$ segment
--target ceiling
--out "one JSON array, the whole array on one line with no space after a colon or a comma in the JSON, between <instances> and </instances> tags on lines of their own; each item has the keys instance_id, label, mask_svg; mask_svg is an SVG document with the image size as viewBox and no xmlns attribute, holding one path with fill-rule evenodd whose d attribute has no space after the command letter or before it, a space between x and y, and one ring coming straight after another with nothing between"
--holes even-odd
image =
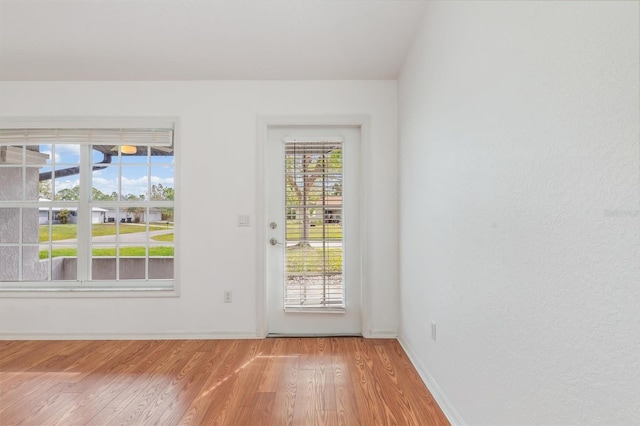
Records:
<instances>
[{"instance_id":1,"label":"ceiling","mask_svg":"<svg viewBox=\"0 0 640 426\"><path fill-rule=\"evenodd\" d=\"M155 0L0 0L0 80L209 80L226 79L257 80L396 79L423 14L425 2L421 0Z\"/></svg>"}]
</instances>

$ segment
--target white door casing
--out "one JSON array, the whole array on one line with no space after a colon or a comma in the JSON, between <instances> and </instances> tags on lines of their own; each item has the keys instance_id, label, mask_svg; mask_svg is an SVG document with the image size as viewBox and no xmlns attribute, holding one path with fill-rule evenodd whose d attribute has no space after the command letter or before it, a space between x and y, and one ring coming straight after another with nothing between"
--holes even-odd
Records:
<instances>
[{"instance_id":1,"label":"white door casing","mask_svg":"<svg viewBox=\"0 0 640 426\"><path fill-rule=\"evenodd\" d=\"M264 217L262 223L265 229L257 231L265 236L262 240L266 283L265 295L266 333L282 335L329 335L362 334L361 291L361 261L360 162L361 126L301 125L281 126L267 126L263 149L264 155L263 177L264 191ZM342 224L343 245L344 309L316 305L313 309L303 305L297 310L290 306L285 310L284 302L285 284L285 252L287 245L285 234L286 224L285 201L285 142L298 141L303 147L305 143L343 141ZM289 251L293 243L289 241Z\"/></svg>"}]
</instances>

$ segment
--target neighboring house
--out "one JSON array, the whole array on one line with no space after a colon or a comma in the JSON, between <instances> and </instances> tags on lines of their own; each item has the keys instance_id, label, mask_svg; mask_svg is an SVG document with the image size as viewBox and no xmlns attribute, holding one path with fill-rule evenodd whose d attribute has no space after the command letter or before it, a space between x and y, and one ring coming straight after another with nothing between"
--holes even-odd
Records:
<instances>
[{"instance_id":1,"label":"neighboring house","mask_svg":"<svg viewBox=\"0 0 640 426\"><path fill-rule=\"evenodd\" d=\"M65 209L59 207L47 208L41 207L39 210L39 225L48 224L50 220L52 224L59 224L60 222L58 215L60 211ZM106 220L106 214L107 210L102 208L94 207L92 211L91 223L104 223ZM75 207L70 207L66 209L70 212L69 223L73 224L77 223L77 212Z\"/></svg>"},{"instance_id":2,"label":"neighboring house","mask_svg":"<svg viewBox=\"0 0 640 426\"><path fill-rule=\"evenodd\" d=\"M342 215L342 198L341 194L336 196L330 196L326 197L325 208L325 212L324 217L325 223L341 223Z\"/></svg>"},{"instance_id":3,"label":"neighboring house","mask_svg":"<svg viewBox=\"0 0 640 426\"><path fill-rule=\"evenodd\" d=\"M323 218L325 223L341 223L342 217L342 196L338 195L326 196L323 204L321 200L314 203L320 208L312 208L311 219L319 221ZM296 219L296 213L292 208L288 213L288 219Z\"/></svg>"},{"instance_id":4,"label":"neighboring house","mask_svg":"<svg viewBox=\"0 0 640 426\"><path fill-rule=\"evenodd\" d=\"M125 211L122 215L120 220L124 222L145 222L148 220L148 222L157 222L162 221L162 210L156 207L150 207L148 213L148 219L146 214L147 213L136 213ZM115 222L118 216L117 209L106 209L108 210L100 209L105 211L105 215L104 222ZM138 221L135 220L137 215L139 217Z\"/></svg>"},{"instance_id":5,"label":"neighboring house","mask_svg":"<svg viewBox=\"0 0 640 426\"><path fill-rule=\"evenodd\" d=\"M117 209L106 209L98 207L92 207L92 214L91 223L114 223L117 216ZM65 208L56 207L50 208L41 207L39 210L39 225L46 224L51 220L53 224L60 224L58 213ZM149 222L157 222L162 221L162 211L160 208L152 207L149 208L148 219ZM125 211L121 217L121 221L130 223L135 222L136 213ZM65 209L70 211L69 223L77 224L77 212L75 207L70 207ZM139 222L145 222L147 218L145 213L139 213ZM50 201L45 199L40 199L40 201Z\"/></svg>"}]
</instances>

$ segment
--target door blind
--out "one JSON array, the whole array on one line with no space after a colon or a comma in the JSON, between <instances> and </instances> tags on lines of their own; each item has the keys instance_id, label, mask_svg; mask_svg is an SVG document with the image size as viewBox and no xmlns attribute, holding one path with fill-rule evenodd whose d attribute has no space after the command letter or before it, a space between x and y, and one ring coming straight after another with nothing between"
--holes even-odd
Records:
<instances>
[{"instance_id":1,"label":"door blind","mask_svg":"<svg viewBox=\"0 0 640 426\"><path fill-rule=\"evenodd\" d=\"M342 187L343 175L342 142L295 141L291 142L285 141L285 210L286 218L285 281L284 302L285 310L344 310L345 304L343 241L343 202Z\"/></svg>"}]
</instances>

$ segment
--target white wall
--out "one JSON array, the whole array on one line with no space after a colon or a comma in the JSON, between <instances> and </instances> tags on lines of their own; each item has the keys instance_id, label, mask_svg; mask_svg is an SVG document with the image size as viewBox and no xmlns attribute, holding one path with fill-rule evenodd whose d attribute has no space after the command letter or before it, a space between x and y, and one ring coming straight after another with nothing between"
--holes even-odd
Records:
<instances>
[{"instance_id":1,"label":"white wall","mask_svg":"<svg viewBox=\"0 0 640 426\"><path fill-rule=\"evenodd\" d=\"M399 82L400 182L400 286L401 338L453 420L470 424L634 424L640 422L640 350L639 107L639 2L492 2L429 2L424 22L406 62ZM429 320L437 321L437 341L430 340Z\"/></svg>"},{"instance_id":2,"label":"white wall","mask_svg":"<svg viewBox=\"0 0 640 426\"><path fill-rule=\"evenodd\" d=\"M370 191L367 222L368 238L374 244L368 261L371 293L371 323L364 333L395 333L397 329L397 125L397 93L395 81L341 82L218 82L0 82L0 116L179 116L181 121L179 219L180 231L179 276L180 298L82 299L56 298L0 299L0 337L44 335L99 335L114 334L149 336L155 334L192 336L233 335L251 336L256 334L257 233L265 230L237 227L237 214L248 213L256 221L256 128L258 115L312 115L369 114L371 118L370 162L367 166L374 172L363 190ZM223 304L223 289L233 290L233 304Z\"/></svg>"}]
</instances>

